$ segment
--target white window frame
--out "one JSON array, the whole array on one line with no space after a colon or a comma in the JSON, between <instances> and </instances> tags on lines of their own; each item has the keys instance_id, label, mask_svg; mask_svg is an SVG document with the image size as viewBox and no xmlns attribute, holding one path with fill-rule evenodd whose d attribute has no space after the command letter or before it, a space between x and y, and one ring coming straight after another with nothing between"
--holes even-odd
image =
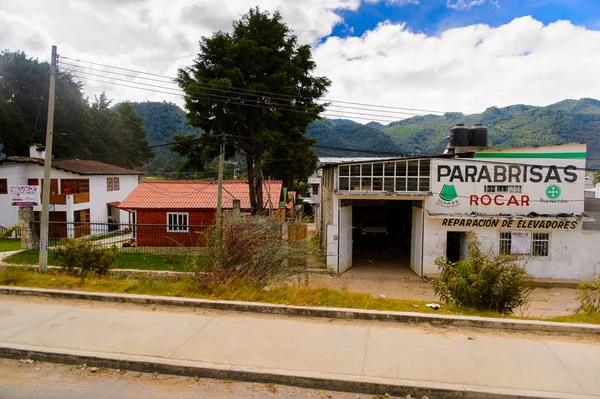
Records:
<instances>
[{"instance_id":1,"label":"white window frame","mask_svg":"<svg viewBox=\"0 0 600 399\"><path fill-rule=\"evenodd\" d=\"M185 233L189 232L189 212L167 212L166 218L167 228L167 232L176 233ZM174 221L171 218L171 216L175 218Z\"/></svg>"}]
</instances>

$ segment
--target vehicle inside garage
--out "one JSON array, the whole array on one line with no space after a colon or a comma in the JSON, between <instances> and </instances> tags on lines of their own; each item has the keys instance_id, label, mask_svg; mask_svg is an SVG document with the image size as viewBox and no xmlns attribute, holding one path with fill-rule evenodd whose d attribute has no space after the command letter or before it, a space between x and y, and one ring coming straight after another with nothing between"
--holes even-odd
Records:
<instances>
[{"instance_id":1,"label":"vehicle inside garage","mask_svg":"<svg viewBox=\"0 0 600 399\"><path fill-rule=\"evenodd\" d=\"M401 267L410 272L411 240L413 201L409 200L352 200L353 262L353 268L386 269L393 269L397 272Z\"/></svg>"}]
</instances>

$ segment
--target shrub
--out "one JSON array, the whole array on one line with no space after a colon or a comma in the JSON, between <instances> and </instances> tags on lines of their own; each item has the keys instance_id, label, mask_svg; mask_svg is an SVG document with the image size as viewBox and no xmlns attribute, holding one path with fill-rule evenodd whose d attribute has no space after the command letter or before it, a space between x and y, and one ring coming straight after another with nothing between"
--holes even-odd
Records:
<instances>
[{"instance_id":1,"label":"shrub","mask_svg":"<svg viewBox=\"0 0 600 399\"><path fill-rule=\"evenodd\" d=\"M579 313L586 313L590 314L595 313L600 313L600 275L597 278L590 282L581 282L578 287L578 298L581 303L581 305L578 310Z\"/></svg>"},{"instance_id":2,"label":"shrub","mask_svg":"<svg viewBox=\"0 0 600 399\"><path fill-rule=\"evenodd\" d=\"M83 280L88 273L92 272L98 275L106 275L110 269L115 267L118 259L119 253L118 249L114 246L109 248L99 246L95 246L91 240L81 240L69 239L64 244L55 250L57 260L59 260L63 267L69 274L79 276Z\"/></svg>"},{"instance_id":3,"label":"shrub","mask_svg":"<svg viewBox=\"0 0 600 399\"><path fill-rule=\"evenodd\" d=\"M524 268L518 264L519 255L495 255L492 250L485 254L481 249L481 245L475 234L471 232L468 235L468 259L450 263L444 256L436 259L435 263L441 271L439 278L434 280L432 284L435 294L445 303L451 303L461 307L467 307L482 310L491 310L503 313L508 313L528 302L527 297L534 287L533 281Z\"/></svg>"},{"instance_id":4,"label":"shrub","mask_svg":"<svg viewBox=\"0 0 600 399\"><path fill-rule=\"evenodd\" d=\"M233 212L228 212L223 215L222 227L220 231L212 230L207 237L207 254L203 255L203 263L208 258L209 262L205 269L206 273L198 274L201 282L205 288L210 286L214 287L224 284L232 285L249 284L261 286L282 281L298 272L298 265L304 265L311 252L310 244L306 241L292 241L282 238L283 223L271 216L246 216Z\"/></svg>"}]
</instances>

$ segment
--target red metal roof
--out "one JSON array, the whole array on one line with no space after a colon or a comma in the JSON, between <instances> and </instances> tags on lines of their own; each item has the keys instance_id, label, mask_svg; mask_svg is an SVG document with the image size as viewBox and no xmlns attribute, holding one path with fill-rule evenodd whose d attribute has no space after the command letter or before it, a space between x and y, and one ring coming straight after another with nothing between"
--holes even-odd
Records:
<instances>
[{"instance_id":1,"label":"red metal roof","mask_svg":"<svg viewBox=\"0 0 600 399\"><path fill-rule=\"evenodd\" d=\"M218 183L212 180L151 180L141 182L126 199L121 202L119 208L131 210L142 209L177 209L181 210L194 209L216 209ZM233 180L223 181L222 209L232 209L232 196L240 200L240 209L245 210L250 210L249 187L247 181ZM264 182L263 192L264 208L278 209L282 187L282 181L272 180ZM269 187L268 193L265 187Z\"/></svg>"}]
</instances>

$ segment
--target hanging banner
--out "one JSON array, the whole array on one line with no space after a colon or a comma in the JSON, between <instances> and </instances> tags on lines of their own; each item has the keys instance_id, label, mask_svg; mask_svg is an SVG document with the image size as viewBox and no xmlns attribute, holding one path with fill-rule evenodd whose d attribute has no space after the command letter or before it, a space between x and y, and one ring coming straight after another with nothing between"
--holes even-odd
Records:
<instances>
[{"instance_id":1,"label":"hanging banner","mask_svg":"<svg viewBox=\"0 0 600 399\"><path fill-rule=\"evenodd\" d=\"M529 231L511 231L511 253L516 254L526 254L530 253L532 240L532 233Z\"/></svg>"},{"instance_id":2,"label":"hanging banner","mask_svg":"<svg viewBox=\"0 0 600 399\"><path fill-rule=\"evenodd\" d=\"M24 207L25 206L35 206L39 205L40 201L39 186L22 185L10 186L10 192L12 197L11 202L12 206Z\"/></svg>"}]
</instances>

